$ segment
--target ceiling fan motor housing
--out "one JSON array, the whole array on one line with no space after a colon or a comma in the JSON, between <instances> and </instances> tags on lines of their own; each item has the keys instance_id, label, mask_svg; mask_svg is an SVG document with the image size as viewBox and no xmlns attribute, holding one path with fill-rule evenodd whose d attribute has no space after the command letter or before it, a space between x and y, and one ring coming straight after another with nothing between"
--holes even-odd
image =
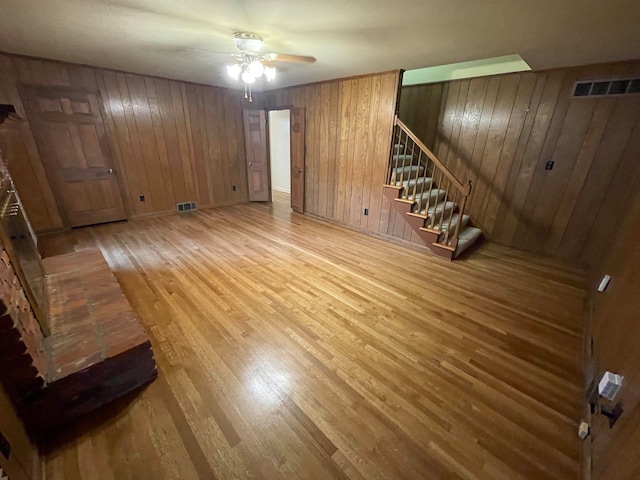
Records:
<instances>
[{"instance_id":1,"label":"ceiling fan motor housing","mask_svg":"<svg viewBox=\"0 0 640 480\"><path fill-rule=\"evenodd\" d=\"M263 39L259 35L249 32L235 32L235 38L236 46L239 50L243 52L254 53L258 53L262 50L263 46Z\"/></svg>"}]
</instances>

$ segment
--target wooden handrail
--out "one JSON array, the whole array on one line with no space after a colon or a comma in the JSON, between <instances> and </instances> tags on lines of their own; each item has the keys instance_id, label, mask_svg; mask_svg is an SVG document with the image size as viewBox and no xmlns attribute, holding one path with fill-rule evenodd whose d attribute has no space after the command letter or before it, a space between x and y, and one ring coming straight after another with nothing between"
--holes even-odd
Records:
<instances>
[{"instance_id":1,"label":"wooden handrail","mask_svg":"<svg viewBox=\"0 0 640 480\"><path fill-rule=\"evenodd\" d=\"M470 183L464 184L459 181L440 161L422 141L396 116L395 119L395 124L418 146L452 183L456 188L465 198L469 196L471 191L471 187Z\"/></svg>"},{"instance_id":2,"label":"wooden handrail","mask_svg":"<svg viewBox=\"0 0 640 480\"><path fill-rule=\"evenodd\" d=\"M394 120L394 141L391 146L391 155L387 172L388 187L398 187L395 200L409 204L410 211L405 212L413 217L412 226L420 234L427 232L436 236L435 246L449 250L455 255L459 240L469 197L471 193L471 180L464 184L458 180L424 143L396 116ZM457 219L453 226L454 211ZM414 217L423 219L417 222Z\"/></svg>"}]
</instances>

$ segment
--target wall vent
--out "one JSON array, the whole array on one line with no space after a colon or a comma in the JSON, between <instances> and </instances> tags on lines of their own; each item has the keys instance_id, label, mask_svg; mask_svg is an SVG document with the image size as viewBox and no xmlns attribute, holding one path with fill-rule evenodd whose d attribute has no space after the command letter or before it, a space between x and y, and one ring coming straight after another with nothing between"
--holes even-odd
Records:
<instances>
[{"instance_id":1,"label":"wall vent","mask_svg":"<svg viewBox=\"0 0 640 480\"><path fill-rule=\"evenodd\" d=\"M618 79L591 81L576 82L572 96L575 97L598 96L621 95L637 94L640 93L640 78L633 79Z\"/></svg>"},{"instance_id":2,"label":"wall vent","mask_svg":"<svg viewBox=\"0 0 640 480\"><path fill-rule=\"evenodd\" d=\"M182 203L177 203L177 212L182 213L196 210L197 208L197 203L195 202L180 202Z\"/></svg>"}]
</instances>

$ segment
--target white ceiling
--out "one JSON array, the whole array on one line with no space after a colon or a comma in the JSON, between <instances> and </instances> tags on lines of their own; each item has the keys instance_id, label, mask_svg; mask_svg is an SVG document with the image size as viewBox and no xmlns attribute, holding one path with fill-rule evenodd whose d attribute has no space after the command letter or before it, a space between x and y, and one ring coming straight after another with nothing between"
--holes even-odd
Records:
<instances>
[{"instance_id":1,"label":"white ceiling","mask_svg":"<svg viewBox=\"0 0 640 480\"><path fill-rule=\"evenodd\" d=\"M269 87L275 88L355 75L403 68L411 69L518 53L535 70L564 66L640 58L640 0L295 0L0 0L0 51L29 55L220 86L239 87L222 73L234 49L233 33L237 31L253 31L265 37L265 51L314 56L318 61L314 64L282 64L283 71Z\"/></svg>"}]
</instances>

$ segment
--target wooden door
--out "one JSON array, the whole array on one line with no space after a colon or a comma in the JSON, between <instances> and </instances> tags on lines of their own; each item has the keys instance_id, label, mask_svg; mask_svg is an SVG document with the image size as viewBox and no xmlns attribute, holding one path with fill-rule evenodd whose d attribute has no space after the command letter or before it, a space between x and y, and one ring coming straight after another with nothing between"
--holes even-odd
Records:
<instances>
[{"instance_id":1,"label":"wooden door","mask_svg":"<svg viewBox=\"0 0 640 480\"><path fill-rule=\"evenodd\" d=\"M266 120L266 112L263 110L244 110L244 128L247 164L247 172L249 199L251 201L271 201L270 176L268 158L268 150Z\"/></svg>"},{"instance_id":2,"label":"wooden door","mask_svg":"<svg viewBox=\"0 0 640 480\"><path fill-rule=\"evenodd\" d=\"M305 179L305 109L301 108L292 108L290 111L290 144L291 166L291 193L290 197L291 207L295 212L304 213Z\"/></svg>"},{"instance_id":3,"label":"wooden door","mask_svg":"<svg viewBox=\"0 0 640 480\"><path fill-rule=\"evenodd\" d=\"M122 220L126 216L100 110L99 92L61 88L22 86L21 91L25 106L44 165L66 224L72 227Z\"/></svg>"}]
</instances>

